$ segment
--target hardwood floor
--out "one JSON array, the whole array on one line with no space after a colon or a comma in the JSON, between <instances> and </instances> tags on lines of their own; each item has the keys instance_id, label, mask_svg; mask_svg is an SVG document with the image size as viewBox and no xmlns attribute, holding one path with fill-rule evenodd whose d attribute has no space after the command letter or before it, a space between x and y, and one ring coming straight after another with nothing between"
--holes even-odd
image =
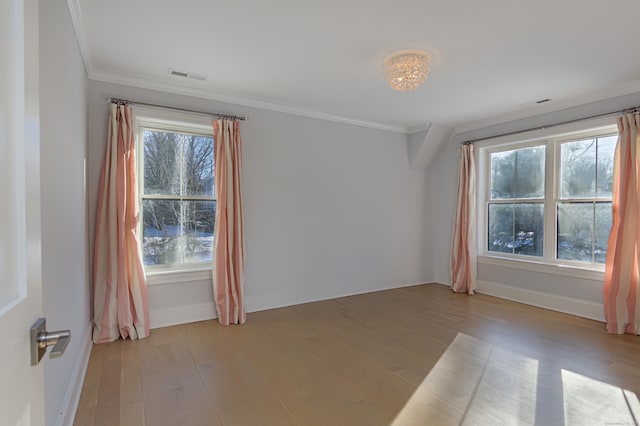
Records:
<instances>
[{"instance_id":1,"label":"hardwood floor","mask_svg":"<svg viewBox=\"0 0 640 426\"><path fill-rule=\"evenodd\" d=\"M608 335L601 323L482 295L469 296L453 293L445 286L431 284L366 294L249 314L245 326L222 327L215 320L152 330L151 337L138 341L122 341L94 346L74 425L162 426L167 425L498 425L503 424L574 425L638 424L640 417L640 337Z\"/></svg>"}]
</instances>

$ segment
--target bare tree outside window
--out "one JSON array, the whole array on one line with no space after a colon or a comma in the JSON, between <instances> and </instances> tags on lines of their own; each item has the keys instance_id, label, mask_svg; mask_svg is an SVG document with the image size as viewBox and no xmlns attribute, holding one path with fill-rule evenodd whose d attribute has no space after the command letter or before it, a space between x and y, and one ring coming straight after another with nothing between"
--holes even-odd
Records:
<instances>
[{"instance_id":1,"label":"bare tree outside window","mask_svg":"<svg viewBox=\"0 0 640 426\"><path fill-rule=\"evenodd\" d=\"M606 136L563 143L560 147L560 199L557 204L557 259L599 263L605 263L609 232L611 225L611 204L613 173L613 160L617 135Z\"/></svg>"},{"instance_id":2,"label":"bare tree outside window","mask_svg":"<svg viewBox=\"0 0 640 426\"><path fill-rule=\"evenodd\" d=\"M527 148L493 153L490 156L490 201L488 205L488 251L535 256L543 256L544 232L544 211L543 206L545 179L545 146L535 146Z\"/></svg>"},{"instance_id":3,"label":"bare tree outside window","mask_svg":"<svg viewBox=\"0 0 640 426\"><path fill-rule=\"evenodd\" d=\"M518 147L505 150L486 150L486 177L488 185L485 195L486 203L486 250L507 258L511 255L521 255L534 256L551 263L582 262L597 264L605 263L609 233L612 221L612 204L613 166L617 136L614 129L603 129L587 131L573 139L540 141L533 146L524 143Z\"/></svg>"},{"instance_id":4,"label":"bare tree outside window","mask_svg":"<svg viewBox=\"0 0 640 426\"><path fill-rule=\"evenodd\" d=\"M141 191L143 224L143 250L144 264L148 266L206 262L211 261L213 245L213 236L216 204L214 186L214 143L212 137L197 134L179 133L144 128L141 133L144 145L143 162L143 190Z\"/></svg>"}]
</instances>

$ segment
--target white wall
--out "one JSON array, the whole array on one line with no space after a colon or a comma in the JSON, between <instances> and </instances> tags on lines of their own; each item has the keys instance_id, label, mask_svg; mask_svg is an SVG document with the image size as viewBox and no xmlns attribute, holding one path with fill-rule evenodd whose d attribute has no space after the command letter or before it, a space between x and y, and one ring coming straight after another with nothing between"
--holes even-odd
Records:
<instances>
[{"instance_id":1,"label":"white wall","mask_svg":"<svg viewBox=\"0 0 640 426\"><path fill-rule=\"evenodd\" d=\"M87 267L87 234L84 168L87 139L87 79L65 0L40 1L40 78L42 246L43 306L49 330L71 329L72 339L63 357L55 359L45 358L46 425L66 423L72 414L69 407L79 395L77 379L82 379L82 369L88 355L88 340L90 328L89 305L89 279Z\"/></svg>"},{"instance_id":2,"label":"white wall","mask_svg":"<svg viewBox=\"0 0 640 426\"><path fill-rule=\"evenodd\" d=\"M426 215L434 256L433 282L449 283L449 269L450 261L448 256L456 201L456 182L459 144L464 141L576 119L619 110L640 105L640 93L637 93L534 117L510 122L465 133L454 135L445 148L441 150L427 173L428 188L427 195L432 201L431 210ZM515 300L602 320L602 281L598 280L516 269L490 264L480 264L478 268L479 291Z\"/></svg>"},{"instance_id":3,"label":"white wall","mask_svg":"<svg viewBox=\"0 0 640 426\"><path fill-rule=\"evenodd\" d=\"M246 297L248 312L264 309L424 282L429 275L423 269L423 231L425 171L410 169L406 135L367 128L118 85L91 81L89 92L89 124L90 134L89 161L90 221L94 221L97 189L106 136L107 97L122 97L132 100L200 110L246 115L249 120L241 124L244 147L244 186L246 249ZM152 328L159 309L172 309L186 312L212 302L209 281L199 279L177 284L150 285L149 292Z\"/></svg>"}]
</instances>

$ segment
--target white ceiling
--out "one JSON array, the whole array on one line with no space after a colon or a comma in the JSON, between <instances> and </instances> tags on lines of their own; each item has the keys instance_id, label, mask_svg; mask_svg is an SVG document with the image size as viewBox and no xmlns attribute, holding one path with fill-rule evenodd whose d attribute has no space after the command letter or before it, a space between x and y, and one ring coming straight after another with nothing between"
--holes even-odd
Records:
<instances>
[{"instance_id":1,"label":"white ceiling","mask_svg":"<svg viewBox=\"0 0 640 426\"><path fill-rule=\"evenodd\" d=\"M592 101L640 91L640 2L636 0L491 0L477 1L397 0L393 1L349 0L302 1L298 0L191 0L169 1L145 0L68 0L90 79L129 84L242 104L408 132L430 123L468 129L483 122L525 117ZM435 57L425 86L413 92L397 92L387 86L380 63L389 53L406 49L424 49ZM170 76L169 68L209 76L205 82ZM552 101L538 106L535 101L551 97Z\"/></svg>"}]
</instances>

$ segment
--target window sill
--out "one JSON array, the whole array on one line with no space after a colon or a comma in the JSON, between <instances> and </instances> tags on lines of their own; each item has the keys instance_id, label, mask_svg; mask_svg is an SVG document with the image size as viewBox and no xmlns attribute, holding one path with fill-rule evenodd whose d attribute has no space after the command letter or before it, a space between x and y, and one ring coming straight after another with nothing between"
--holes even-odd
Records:
<instances>
[{"instance_id":1,"label":"window sill","mask_svg":"<svg viewBox=\"0 0 640 426\"><path fill-rule=\"evenodd\" d=\"M554 264L529 260L506 258L494 256L483 255L477 257L478 263L504 267L515 269L537 272L598 281L604 281L604 266L600 268L596 266L591 268L565 264Z\"/></svg>"},{"instance_id":2,"label":"window sill","mask_svg":"<svg viewBox=\"0 0 640 426\"><path fill-rule=\"evenodd\" d=\"M212 268L209 264L204 266L195 266L188 269L160 269L146 270L145 273L147 281L147 285L161 285L204 280L212 280Z\"/></svg>"}]
</instances>

